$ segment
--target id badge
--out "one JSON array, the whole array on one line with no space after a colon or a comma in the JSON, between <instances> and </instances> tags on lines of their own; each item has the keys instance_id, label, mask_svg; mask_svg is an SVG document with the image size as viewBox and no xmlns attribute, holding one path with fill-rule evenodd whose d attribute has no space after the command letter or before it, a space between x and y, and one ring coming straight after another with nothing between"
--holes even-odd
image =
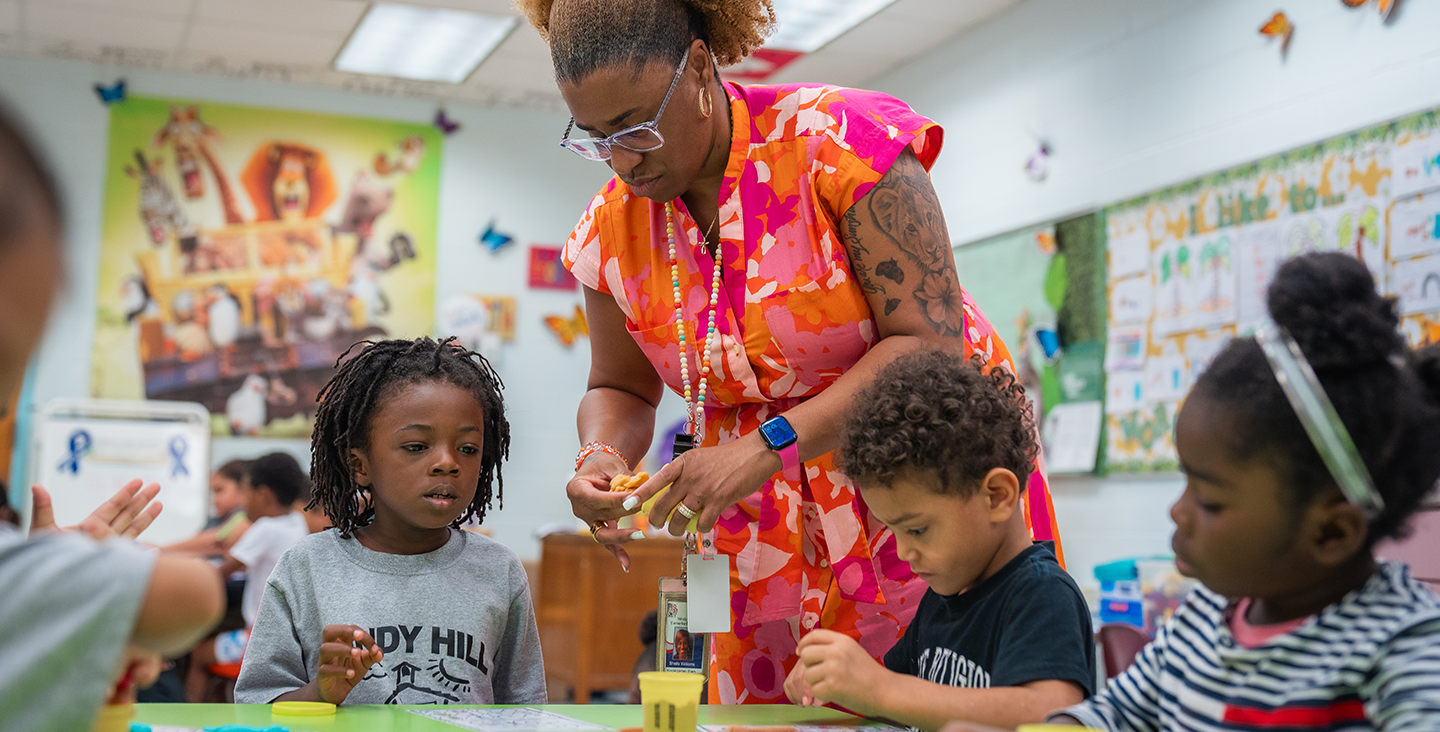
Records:
<instances>
[{"instance_id":1,"label":"id badge","mask_svg":"<svg viewBox=\"0 0 1440 732\"><path fill-rule=\"evenodd\" d=\"M690 623L690 612L694 605L690 603L685 578L663 577L660 581L658 608L656 670L664 672L691 673L708 677L710 648L708 635L693 630Z\"/></svg>"}]
</instances>

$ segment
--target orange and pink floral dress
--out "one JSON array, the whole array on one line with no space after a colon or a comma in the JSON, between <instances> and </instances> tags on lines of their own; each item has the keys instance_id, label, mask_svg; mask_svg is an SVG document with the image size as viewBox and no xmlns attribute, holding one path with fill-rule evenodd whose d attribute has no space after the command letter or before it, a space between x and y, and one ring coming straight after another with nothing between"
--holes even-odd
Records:
<instances>
[{"instance_id":1,"label":"orange and pink floral dress","mask_svg":"<svg viewBox=\"0 0 1440 732\"><path fill-rule=\"evenodd\" d=\"M743 86L727 83L734 127L729 160L719 200L723 279L704 417L704 447L729 442L826 389L879 342L875 320L851 266L838 226L845 211L868 193L908 145L928 171L941 149L942 129L892 97L878 93L819 85ZM783 703L783 681L795 662L798 639L811 628L826 628L854 636L871 655L880 658L903 634L926 587L896 555L894 536L872 517L850 481L836 469L833 453L806 462L799 484L785 481L781 474L722 514L710 538L718 551L732 557L730 593L734 632L714 637L709 699L721 703ZM635 195L615 177L594 198L566 244L563 260L579 281L616 299L631 335L671 390L682 392L664 205ZM688 211L677 199L677 248L691 378L696 379L696 341L703 343L713 262ZM1013 370L1008 350L969 295L962 292L967 353L982 353L990 365ZM1034 539L1059 540L1042 463L1027 486L1026 514Z\"/></svg>"}]
</instances>

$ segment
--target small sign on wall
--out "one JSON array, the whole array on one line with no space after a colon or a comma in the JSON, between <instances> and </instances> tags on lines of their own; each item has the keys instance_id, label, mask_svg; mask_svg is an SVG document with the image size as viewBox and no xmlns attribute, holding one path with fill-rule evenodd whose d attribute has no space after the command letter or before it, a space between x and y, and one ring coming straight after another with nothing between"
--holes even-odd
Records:
<instances>
[{"instance_id":1,"label":"small sign on wall","mask_svg":"<svg viewBox=\"0 0 1440 732\"><path fill-rule=\"evenodd\" d=\"M562 263L562 248L536 245L531 245L530 252L529 283L530 288L575 291L578 283Z\"/></svg>"}]
</instances>

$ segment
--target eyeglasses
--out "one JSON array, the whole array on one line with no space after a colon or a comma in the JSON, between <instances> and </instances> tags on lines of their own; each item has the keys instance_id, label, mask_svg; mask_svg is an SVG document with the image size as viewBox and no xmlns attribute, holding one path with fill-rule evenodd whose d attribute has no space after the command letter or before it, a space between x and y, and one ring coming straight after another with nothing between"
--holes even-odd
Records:
<instances>
[{"instance_id":1,"label":"eyeglasses","mask_svg":"<svg viewBox=\"0 0 1440 732\"><path fill-rule=\"evenodd\" d=\"M655 116L652 120L629 127L605 138L590 138L570 139L569 134L575 123L572 116L559 145L587 159L595 161L605 161L611 158L611 148L616 145L637 152L648 152L661 148L665 141L658 129L658 121L663 114L670 98L687 65L688 54L681 61L670 86Z\"/></svg>"}]
</instances>

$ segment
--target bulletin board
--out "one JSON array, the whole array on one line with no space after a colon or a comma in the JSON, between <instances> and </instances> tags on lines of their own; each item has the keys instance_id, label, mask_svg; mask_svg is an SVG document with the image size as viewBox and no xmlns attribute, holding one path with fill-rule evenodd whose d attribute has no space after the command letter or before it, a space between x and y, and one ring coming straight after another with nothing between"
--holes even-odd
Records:
<instances>
[{"instance_id":1,"label":"bulletin board","mask_svg":"<svg viewBox=\"0 0 1440 732\"><path fill-rule=\"evenodd\" d=\"M1248 334L1267 317L1264 294L1282 261L1308 250L1345 251L1368 266L1382 291L1397 297L1406 336L1416 346L1440 341L1440 133L1436 109L1294 150L1133 199L1102 211L1106 250L1107 309L1105 422L1107 467L1110 472L1149 472L1177 469L1172 427L1180 404L1197 374L1207 367L1231 336Z\"/></svg>"}]
</instances>

